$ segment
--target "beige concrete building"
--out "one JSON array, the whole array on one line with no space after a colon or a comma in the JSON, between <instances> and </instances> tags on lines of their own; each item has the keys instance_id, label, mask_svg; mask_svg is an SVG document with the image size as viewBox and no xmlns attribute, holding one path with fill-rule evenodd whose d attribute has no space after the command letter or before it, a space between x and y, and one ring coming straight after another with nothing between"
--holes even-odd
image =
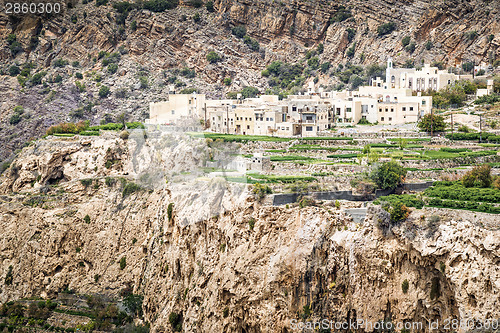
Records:
<instances>
[{"instance_id":1,"label":"beige concrete building","mask_svg":"<svg viewBox=\"0 0 500 333\"><path fill-rule=\"evenodd\" d=\"M150 118L145 120L146 124L176 125L180 125L187 120L199 119L202 118L205 102L205 94L173 94L168 96L168 101L150 103Z\"/></svg>"}]
</instances>

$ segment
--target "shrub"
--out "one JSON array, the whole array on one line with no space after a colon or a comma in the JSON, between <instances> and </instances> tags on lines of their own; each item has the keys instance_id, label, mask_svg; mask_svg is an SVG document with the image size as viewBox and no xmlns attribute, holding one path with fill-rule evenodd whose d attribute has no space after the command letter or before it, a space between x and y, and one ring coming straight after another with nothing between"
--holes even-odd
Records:
<instances>
[{"instance_id":1,"label":"shrub","mask_svg":"<svg viewBox=\"0 0 500 333\"><path fill-rule=\"evenodd\" d=\"M124 187L122 194L123 197L125 197L133 193L141 190L141 187L135 183L129 182Z\"/></svg>"},{"instance_id":2,"label":"shrub","mask_svg":"<svg viewBox=\"0 0 500 333\"><path fill-rule=\"evenodd\" d=\"M352 28L348 28L346 29L347 33L347 36L349 43L353 40L356 34L356 30Z\"/></svg>"},{"instance_id":3,"label":"shrub","mask_svg":"<svg viewBox=\"0 0 500 333\"><path fill-rule=\"evenodd\" d=\"M229 313L229 308L227 307L225 307L223 311L223 317L226 318L228 317Z\"/></svg>"},{"instance_id":4,"label":"shrub","mask_svg":"<svg viewBox=\"0 0 500 333\"><path fill-rule=\"evenodd\" d=\"M107 68L108 72L112 73L112 74L116 73L118 69L118 65L116 63L113 63L109 64Z\"/></svg>"},{"instance_id":5,"label":"shrub","mask_svg":"<svg viewBox=\"0 0 500 333\"><path fill-rule=\"evenodd\" d=\"M137 24L136 20L133 20L130 25L130 29L133 31L135 31L137 28Z\"/></svg>"},{"instance_id":6,"label":"shrub","mask_svg":"<svg viewBox=\"0 0 500 333\"><path fill-rule=\"evenodd\" d=\"M17 125L22 119L21 115L17 113L13 114L9 119L9 123L12 125Z\"/></svg>"},{"instance_id":7,"label":"shrub","mask_svg":"<svg viewBox=\"0 0 500 333\"><path fill-rule=\"evenodd\" d=\"M46 72L44 71L40 72L39 72L32 76L32 79L31 77L30 82L33 86L38 85L42 83L42 79L46 74Z\"/></svg>"},{"instance_id":8,"label":"shrub","mask_svg":"<svg viewBox=\"0 0 500 333\"><path fill-rule=\"evenodd\" d=\"M244 43L250 47L253 51L257 51L260 49L260 45L259 45L258 41L252 38L247 35L243 37Z\"/></svg>"},{"instance_id":9,"label":"shrub","mask_svg":"<svg viewBox=\"0 0 500 333\"><path fill-rule=\"evenodd\" d=\"M85 215L84 219L83 219L85 223L89 224L91 221L90 217L87 213L87 215Z\"/></svg>"},{"instance_id":10,"label":"shrub","mask_svg":"<svg viewBox=\"0 0 500 333\"><path fill-rule=\"evenodd\" d=\"M243 38L246 34L247 32L245 26L241 25L233 27L231 31L233 35L239 38Z\"/></svg>"},{"instance_id":11,"label":"shrub","mask_svg":"<svg viewBox=\"0 0 500 333\"><path fill-rule=\"evenodd\" d=\"M174 312L170 312L168 320L171 325L174 332L181 332L182 330L182 316Z\"/></svg>"},{"instance_id":12,"label":"shrub","mask_svg":"<svg viewBox=\"0 0 500 333\"><path fill-rule=\"evenodd\" d=\"M393 22L389 22L381 25L377 28L377 32L379 36L387 35L388 34L394 31L397 27L395 23Z\"/></svg>"},{"instance_id":13,"label":"shrub","mask_svg":"<svg viewBox=\"0 0 500 333\"><path fill-rule=\"evenodd\" d=\"M16 65L11 65L8 70L10 76L15 76L19 74L20 72L20 68Z\"/></svg>"},{"instance_id":14,"label":"shrub","mask_svg":"<svg viewBox=\"0 0 500 333\"><path fill-rule=\"evenodd\" d=\"M54 67L64 67L70 63L66 60L59 58L60 59L56 59L53 64Z\"/></svg>"},{"instance_id":15,"label":"shrub","mask_svg":"<svg viewBox=\"0 0 500 333\"><path fill-rule=\"evenodd\" d=\"M492 183L491 170L491 166L488 164L482 164L484 165L474 167L474 168L466 173L462 178L462 184L466 187L472 187L476 185L479 187L486 188L490 187Z\"/></svg>"},{"instance_id":16,"label":"shrub","mask_svg":"<svg viewBox=\"0 0 500 333\"><path fill-rule=\"evenodd\" d=\"M370 177L380 189L393 189L402 182L407 173L406 169L396 162L392 161L390 162L385 162L379 165L374 169L370 175Z\"/></svg>"},{"instance_id":17,"label":"shrub","mask_svg":"<svg viewBox=\"0 0 500 333\"><path fill-rule=\"evenodd\" d=\"M395 202L388 210L392 222L395 223L405 220L409 216L410 212L410 210L401 202Z\"/></svg>"},{"instance_id":18,"label":"shrub","mask_svg":"<svg viewBox=\"0 0 500 333\"><path fill-rule=\"evenodd\" d=\"M205 5L208 12L213 12L215 11L214 6L214 5L213 1L208 1Z\"/></svg>"},{"instance_id":19,"label":"shrub","mask_svg":"<svg viewBox=\"0 0 500 333\"><path fill-rule=\"evenodd\" d=\"M322 64L321 63L320 70L321 72L325 74L327 73L331 66L331 63L330 62L326 62Z\"/></svg>"},{"instance_id":20,"label":"shrub","mask_svg":"<svg viewBox=\"0 0 500 333\"><path fill-rule=\"evenodd\" d=\"M194 69L190 69L186 67L185 67L180 71L180 75L187 78L194 78L196 75L196 73ZM173 82L170 83L176 82L175 81L175 79L172 81L173 80L171 79L168 80Z\"/></svg>"},{"instance_id":21,"label":"shrub","mask_svg":"<svg viewBox=\"0 0 500 333\"><path fill-rule=\"evenodd\" d=\"M346 9L345 6L341 6L343 5L339 6L337 12L332 16L331 20L332 24L334 22L342 22L346 20L351 17L352 17L352 14L349 9Z\"/></svg>"},{"instance_id":22,"label":"shrub","mask_svg":"<svg viewBox=\"0 0 500 333\"><path fill-rule=\"evenodd\" d=\"M145 76L141 76L139 77L140 87L142 89L147 89L149 85L148 78Z\"/></svg>"},{"instance_id":23,"label":"shrub","mask_svg":"<svg viewBox=\"0 0 500 333\"><path fill-rule=\"evenodd\" d=\"M129 133L128 131L124 130L125 131L121 131L119 135L120 139L125 140L127 140L128 139L130 134Z\"/></svg>"},{"instance_id":24,"label":"shrub","mask_svg":"<svg viewBox=\"0 0 500 333\"><path fill-rule=\"evenodd\" d=\"M79 81L75 81L75 86L78 92L80 92L80 93L85 91L85 84L84 84Z\"/></svg>"},{"instance_id":25,"label":"shrub","mask_svg":"<svg viewBox=\"0 0 500 333\"><path fill-rule=\"evenodd\" d=\"M413 42L411 42L407 47L406 45L405 49L409 54L410 52L410 54L414 52L416 48L416 44Z\"/></svg>"},{"instance_id":26,"label":"shrub","mask_svg":"<svg viewBox=\"0 0 500 333\"><path fill-rule=\"evenodd\" d=\"M248 220L249 228L251 230L253 230L255 225L255 220L254 218L250 218L249 222Z\"/></svg>"},{"instance_id":27,"label":"shrub","mask_svg":"<svg viewBox=\"0 0 500 333\"><path fill-rule=\"evenodd\" d=\"M431 41L427 41L425 44L425 49L427 50L431 50L432 46L433 48L433 43Z\"/></svg>"},{"instance_id":28,"label":"shrub","mask_svg":"<svg viewBox=\"0 0 500 333\"><path fill-rule=\"evenodd\" d=\"M12 285L13 281L13 275L12 270L13 272L13 267L14 266L10 265L6 274L4 281L5 285Z\"/></svg>"},{"instance_id":29,"label":"shrub","mask_svg":"<svg viewBox=\"0 0 500 333\"><path fill-rule=\"evenodd\" d=\"M175 8L179 4L179 0L151 0L144 2L143 7L143 8L154 12L163 12L163 11Z\"/></svg>"},{"instance_id":30,"label":"shrub","mask_svg":"<svg viewBox=\"0 0 500 333\"><path fill-rule=\"evenodd\" d=\"M126 266L126 257L122 257L119 262L120 268L120 270L123 270Z\"/></svg>"},{"instance_id":31,"label":"shrub","mask_svg":"<svg viewBox=\"0 0 500 333\"><path fill-rule=\"evenodd\" d=\"M197 23L201 21L201 17L199 13L195 13L195 15L193 16L193 20L196 24Z\"/></svg>"},{"instance_id":32,"label":"shrub","mask_svg":"<svg viewBox=\"0 0 500 333\"><path fill-rule=\"evenodd\" d=\"M476 39L478 35L477 31L473 30L474 31L468 31L465 35L468 40L472 40Z\"/></svg>"},{"instance_id":33,"label":"shrub","mask_svg":"<svg viewBox=\"0 0 500 333\"><path fill-rule=\"evenodd\" d=\"M232 83L232 79L230 77L226 77L228 78L225 78L223 82L225 84L223 85L230 86Z\"/></svg>"},{"instance_id":34,"label":"shrub","mask_svg":"<svg viewBox=\"0 0 500 333\"><path fill-rule=\"evenodd\" d=\"M407 279L405 279L402 283L402 290L405 295L408 291L409 287L409 283Z\"/></svg>"},{"instance_id":35,"label":"shrub","mask_svg":"<svg viewBox=\"0 0 500 333\"><path fill-rule=\"evenodd\" d=\"M128 97L128 90L125 88L120 88L115 91L115 96L118 98L124 99Z\"/></svg>"},{"instance_id":36,"label":"shrub","mask_svg":"<svg viewBox=\"0 0 500 333\"><path fill-rule=\"evenodd\" d=\"M443 274L445 273L446 265L442 262L440 262L440 270Z\"/></svg>"},{"instance_id":37,"label":"shrub","mask_svg":"<svg viewBox=\"0 0 500 333\"><path fill-rule=\"evenodd\" d=\"M260 183L255 183L252 191L260 201L262 199L268 194L271 194L272 192L271 188L268 186L264 184L264 185Z\"/></svg>"},{"instance_id":38,"label":"shrub","mask_svg":"<svg viewBox=\"0 0 500 333\"><path fill-rule=\"evenodd\" d=\"M173 203L169 203L169 205L167 207L167 215L169 222L171 222L173 218L173 209L174 205Z\"/></svg>"},{"instance_id":39,"label":"shrub","mask_svg":"<svg viewBox=\"0 0 500 333\"><path fill-rule=\"evenodd\" d=\"M409 36L405 36L402 40L401 42L403 46L404 47L405 47L410 44L411 38Z\"/></svg>"},{"instance_id":40,"label":"shrub","mask_svg":"<svg viewBox=\"0 0 500 333\"><path fill-rule=\"evenodd\" d=\"M101 98L105 98L105 97L109 96L110 92L110 88L108 86L102 85L99 90L99 93L98 93Z\"/></svg>"}]
</instances>

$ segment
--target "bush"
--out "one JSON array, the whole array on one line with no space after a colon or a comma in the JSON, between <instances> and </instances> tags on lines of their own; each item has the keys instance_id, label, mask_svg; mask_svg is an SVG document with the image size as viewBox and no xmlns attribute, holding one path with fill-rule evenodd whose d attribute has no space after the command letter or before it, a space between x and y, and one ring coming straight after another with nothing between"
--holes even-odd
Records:
<instances>
[{"instance_id":1,"label":"bush","mask_svg":"<svg viewBox=\"0 0 500 333\"><path fill-rule=\"evenodd\" d=\"M54 67L62 67L60 68L64 67L70 63L66 60L59 58L60 59L56 59L53 64Z\"/></svg>"},{"instance_id":2,"label":"bush","mask_svg":"<svg viewBox=\"0 0 500 333\"><path fill-rule=\"evenodd\" d=\"M100 88L98 93L101 98L106 98L104 97L110 96L108 95L112 92L110 92L110 88L108 86L102 85Z\"/></svg>"},{"instance_id":3,"label":"bush","mask_svg":"<svg viewBox=\"0 0 500 333\"><path fill-rule=\"evenodd\" d=\"M199 13L195 13L195 15L193 16L193 20L196 24L197 23L201 21L201 17Z\"/></svg>"},{"instance_id":4,"label":"bush","mask_svg":"<svg viewBox=\"0 0 500 333\"><path fill-rule=\"evenodd\" d=\"M432 46L433 48L433 43L431 41L427 41L425 44L425 49L427 50L431 50Z\"/></svg>"},{"instance_id":5,"label":"bush","mask_svg":"<svg viewBox=\"0 0 500 333\"><path fill-rule=\"evenodd\" d=\"M13 281L13 275L12 270L13 272L13 267L14 266L10 265L6 274L4 281L5 285L12 285Z\"/></svg>"},{"instance_id":6,"label":"bush","mask_svg":"<svg viewBox=\"0 0 500 333\"><path fill-rule=\"evenodd\" d=\"M332 23L337 22L342 22L346 20L351 17L352 17L352 14L349 9L346 9L345 6L341 6L343 5L339 6L337 12L332 16L331 21Z\"/></svg>"},{"instance_id":7,"label":"bush","mask_svg":"<svg viewBox=\"0 0 500 333\"><path fill-rule=\"evenodd\" d=\"M124 187L122 194L123 197L125 197L133 193L141 190L142 189L141 186L131 182L128 182Z\"/></svg>"},{"instance_id":8,"label":"bush","mask_svg":"<svg viewBox=\"0 0 500 333\"><path fill-rule=\"evenodd\" d=\"M243 38L246 34L247 32L245 26L241 25L233 27L231 31L233 35L239 38Z\"/></svg>"},{"instance_id":9,"label":"bush","mask_svg":"<svg viewBox=\"0 0 500 333\"><path fill-rule=\"evenodd\" d=\"M321 72L325 74L327 73L331 66L331 63L330 62L326 62L322 64L321 63L320 70Z\"/></svg>"},{"instance_id":10,"label":"bush","mask_svg":"<svg viewBox=\"0 0 500 333\"><path fill-rule=\"evenodd\" d=\"M410 210L401 202L395 202L388 210L392 222L395 223L405 220L409 216L410 212Z\"/></svg>"},{"instance_id":11,"label":"bush","mask_svg":"<svg viewBox=\"0 0 500 333\"><path fill-rule=\"evenodd\" d=\"M232 79L230 77L226 77L228 78L225 78L223 82L225 84L223 85L230 86L232 83Z\"/></svg>"},{"instance_id":12,"label":"bush","mask_svg":"<svg viewBox=\"0 0 500 333\"><path fill-rule=\"evenodd\" d=\"M413 42L411 42L407 47L406 45L405 49L409 54L410 52L410 54L414 52L416 48L416 44Z\"/></svg>"},{"instance_id":13,"label":"bush","mask_svg":"<svg viewBox=\"0 0 500 333\"><path fill-rule=\"evenodd\" d=\"M375 184L381 189L394 189L397 185L401 184L407 172L405 168L398 164L397 162L392 161L390 162L385 162L379 165L374 169L370 175L370 177Z\"/></svg>"},{"instance_id":14,"label":"bush","mask_svg":"<svg viewBox=\"0 0 500 333\"><path fill-rule=\"evenodd\" d=\"M142 89L147 89L149 86L148 78L145 76L141 76L139 77L140 87Z\"/></svg>"},{"instance_id":15,"label":"bush","mask_svg":"<svg viewBox=\"0 0 500 333\"><path fill-rule=\"evenodd\" d=\"M110 72L112 74L116 73L118 69L118 65L116 63L113 63L109 64L107 68L108 72Z\"/></svg>"},{"instance_id":16,"label":"bush","mask_svg":"<svg viewBox=\"0 0 500 333\"><path fill-rule=\"evenodd\" d=\"M15 76L19 74L20 72L20 68L16 65L11 65L8 70L10 76Z\"/></svg>"},{"instance_id":17,"label":"bush","mask_svg":"<svg viewBox=\"0 0 500 333\"><path fill-rule=\"evenodd\" d=\"M205 5L208 12L214 12L215 10L213 1L208 1Z\"/></svg>"},{"instance_id":18,"label":"bush","mask_svg":"<svg viewBox=\"0 0 500 333\"><path fill-rule=\"evenodd\" d=\"M409 283L407 279L405 279L402 283L402 290L405 295L408 291L409 287Z\"/></svg>"},{"instance_id":19,"label":"bush","mask_svg":"<svg viewBox=\"0 0 500 333\"><path fill-rule=\"evenodd\" d=\"M33 86L38 85L42 83L42 79L46 74L46 72L44 71L40 72L39 72L32 76L32 79L31 77L30 82Z\"/></svg>"},{"instance_id":20,"label":"bush","mask_svg":"<svg viewBox=\"0 0 500 333\"><path fill-rule=\"evenodd\" d=\"M12 125L17 125L22 119L21 115L17 113L13 114L9 119L9 123Z\"/></svg>"},{"instance_id":21,"label":"bush","mask_svg":"<svg viewBox=\"0 0 500 333\"><path fill-rule=\"evenodd\" d=\"M377 29L377 32L379 36L387 35L388 34L394 31L397 27L395 23L394 22L391 22L380 25Z\"/></svg>"},{"instance_id":22,"label":"bush","mask_svg":"<svg viewBox=\"0 0 500 333\"><path fill-rule=\"evenodd\" d=\"M167 207L167 214L169 222L171 222L173 218L173 209L174 205L173 203L169 203L169 205Z\"/></svg>"},{"instance_id":23,"label":"bush","mask_svg":"<svg viewBox=\"0 0 500 333\"><path fill-rule=\"evenodd\" d=\"M258 41L252 38L247 35L243 37L244 43L250 47L253 51L257 51L260 49L260 45L259 45Z\"/></svg>"},{"instance_id":24,"label":"bush","mask_svg":"<svg viewBox=\"0 0 500 333\"><path fill-rule=\"evenodd\" d=\"M405 47L410 44L411 38L409 36L405 36L402 40L401 42L402 42L403 47Z\"/></svg>"},{"instance_id":25,"label":"bush","mask_svg":"<svg viewBox=\"0 0 500 333\"><path fill-rule=\"evenodd\" d=\"M181 332L182 330L182 316L174 312L170 312L168 320L171 325L174 332Z\"/></svg>"},{"instance_id":26,"label":"bush","mask_svg":"<svg viewBox=\"0 0 500 333\"><path fill-rule=\"evenodd\" d=\"M120 268L120 270L123 270L126 266L126 257L122 257L119 262Z\"/></svg>"},{"instance_id":27,"label":"bush","mask_svg":"<svg viewBox=\"0 0 500 333\"><path fill-rule=\"evenodd\" d=\"M264 184L264 185L260 183L255 183L252 191L260 201L262 199L268 194L271 194L272 192L271 188L268 186Z\"/></svg>"},{"instance_id":28,"label":"bush","mask_svg":"<svg viewBox=\"0 0 500 333\"><path fill-rule=\"evenodd\" d=\"M490 164L482 164L484 165L474 167L474 168L466 173L462 178L462 184L466 187L471 187L475 186L479 187L486 188L490 187L492 183L491 168Z\"/></svg>"},{"instance_id":29,"label":"bush","mask_svg":"<svg viewBox=\"0 0 500 333\"><path fill-rule=\"evenodd\" d=\"M91 220L89 215L87 215L89 214L85 215L84 219L83 219L85 223L89 224Z\"/></svg>"},{"instance_id":30,"label":"bush","mask_svg":"<svg viewBox=\"0 0 500 333\"><path fill-rule=\"evenodd\" d=\"M179 2L178 0L151 0L144 2L143 7L143 8L154 12L162 12L166 10L172 9L178 6Z\"/></svg>"}]
</instances>

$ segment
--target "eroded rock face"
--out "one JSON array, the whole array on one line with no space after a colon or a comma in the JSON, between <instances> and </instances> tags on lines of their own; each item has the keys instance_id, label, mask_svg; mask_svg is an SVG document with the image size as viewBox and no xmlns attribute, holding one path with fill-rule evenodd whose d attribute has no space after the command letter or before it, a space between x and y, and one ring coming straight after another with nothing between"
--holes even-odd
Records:
<instances>
[{"instance_id":1,"label":"eroded rock face","mask_svg":"<svg viewBox=\"0 0 500 333\"><path fill-rule=\"evenodd\" d=\"M386 212L376 207L370 208L364 225L355 224L344 213L329 206L320 207L290 208L262 206L239 187L224 185L218 179L204 181L190 192L176 188L184 183L171 183L163 187L148 187L124 196L124 186L118 178L139 182L141 171L133 165L132 159L146 160L152 145L128 144L115 137L86 139L44 140L24 149L14 163L18 172L7 171L0 180L0 250L1 302L32 296L52 297L67 287L81 293L105 293L116 296L127 284L144 296L144 314L154 332L172 331L167 317L173 312L182 314L184 331L219 332L290 332L292 319L330 320L339 321L362 319L373 322L381 320L425 322L444 318L477 319L498 318L499 269L498 264L499 248L498 222L493 215L441 209L415 210L402 225L391 226ZM164 151L194 162L200 155L195 152L197 144L170 146L168 139ZM13 273L13 285L6 285L2 282L10 265ZM218 215L207 217L206 209L219 205ZM49 179L60 171L64 174L55 187ZM31 174L36 171L42 176L31 188ZM106 169L106 157L120 160ZM126 257L125 269L120 269L119 260ZM86 187L81 179L92 179ZM172 216L167 212L173 203Z\"/></svg>"}]
</instances>

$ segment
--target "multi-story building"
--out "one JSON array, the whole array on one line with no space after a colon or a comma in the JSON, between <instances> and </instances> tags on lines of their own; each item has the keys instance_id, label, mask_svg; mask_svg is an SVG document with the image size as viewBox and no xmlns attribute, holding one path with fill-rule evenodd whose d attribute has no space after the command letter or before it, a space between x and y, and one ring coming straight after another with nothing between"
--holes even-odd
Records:
<instances>
[{"instance_id":1,"label":"multi-story building","mask_svg":"<svg viewBox=\"0 0 500 333\"><path fill-rule=\"evenodd\" d=\"M459 79L458 75L451 73L449 73L445 70L440 70L436 67L432 67L428 64L425 64L423 68L419 69L411 68L394 68L392 58L389 58L387 62L386 77L386 82L387 88L406 88L415 91L438 90L445 88L448 85L453 83Z\"/></svg>"},{"instance_id":2,"label":"multi-story building","mask_svg":"<svg viewBox=\"0 0 500 333\"><path fill-rule=\"evenodd\" d=\"M151 124L182 124L189 120L198 119L202 118L205 102L205 94L172 94L168 96L168 101L157 102L155 103L150 103L150 118L146 120L146 123Z\"/></svg>"}]
</instances>

